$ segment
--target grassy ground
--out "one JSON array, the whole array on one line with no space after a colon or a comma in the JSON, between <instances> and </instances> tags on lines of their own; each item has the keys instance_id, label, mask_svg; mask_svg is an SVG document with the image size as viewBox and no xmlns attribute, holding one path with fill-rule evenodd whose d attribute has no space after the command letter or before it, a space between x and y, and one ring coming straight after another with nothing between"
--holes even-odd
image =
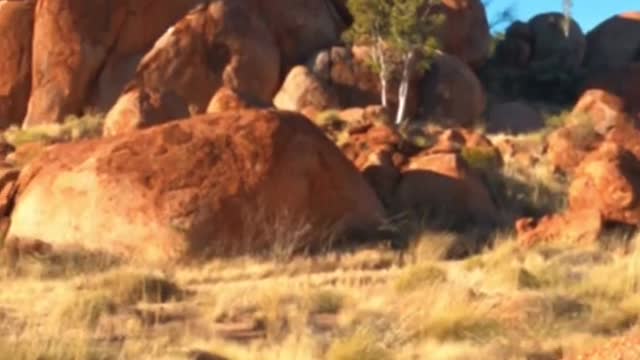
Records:
<instances>
[{"instance_id":1,"label":"grassy ground","mask_svg":"<svg viewBox=\"0 0 640 360\"><path fill-rule=\"evenodd\" d=\"M457 247L474 248L477 243L473 230L462 234L417 230L408 250L403 255L378 244L368 248L292 258L286 248L276 247L270 257L248 257L213 261L206 264L149 269L96 254L72 254L22 259L16 264L0 264L0 360L222 359L341 360L431 360L512 359L535 360L570 359L575 355L621 335L636 332L640 310L640 240L621 233L608 234L599 244L588 247L548 246L522 251L508 231L515 217L527 213L550 213L562 208L566 183L551 174L544 161L531 166L508 162L502 171L486 177L503 214L505 227L479 254L460 260L448 260ZM69 120L55 136L46 133L45 140L75 138L75 132L92 134L94 125L78 128ZM8 136L16 146L42 138L40 131L16 131ZM535 134L514 140L535 145L544 138Z\"/></svg>"},{"instance_id":2,"label":"grassy ground","mask_svg":"<svg viewBox=\"0 0 640 360\"><path fill-rule=\"evenodd\" d=\"M424 232L403 257L381 247L309 257L294 258L289 261L247 258L214 261L201 266L158 269L144 268L86 255L21 260L14 269L3 268L0 284L0 359L323 359L334 360L401 359L560 359L634 329L640 313L640 294L637 290L640 277L640 251L630 244L608 240L598 247L586 248L545 247L523 252L507 234L500 237L494 247L466 260L448 261L443 259L454 238L453 234Z\"/></svg>"}]
</instances>

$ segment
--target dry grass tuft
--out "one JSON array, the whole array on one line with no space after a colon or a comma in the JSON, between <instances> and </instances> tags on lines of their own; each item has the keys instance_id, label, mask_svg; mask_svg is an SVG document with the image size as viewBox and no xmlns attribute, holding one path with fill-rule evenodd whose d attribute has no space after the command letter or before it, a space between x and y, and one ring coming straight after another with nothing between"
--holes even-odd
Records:
<instances>
[{"instance_id":1,"label":"dry grass tuft","mask_svg":"<svg viewBox=\"0 0 640 360\"><path fill-rule=\"evenodd\" d=\"M396 289L401 292L407 292L416 290L422 287L427 287L447 281L447 273L443 269L431 264L423 264L421 265L413 266L406 269L401 273L396 281Z\"/></svg>"},{"instance_id":2,"label":"dry grass tuft","mask_svg":"<svg viewBox=\"0 0 640 360\"><path fill-rule=\"evenodd\" d=\"M367 330L361 330L345 338L339 339L332 343L326 355L326 360L389 360L393 359L390 351L381 346L377 338Z\"/></svg>"}]
</instances>

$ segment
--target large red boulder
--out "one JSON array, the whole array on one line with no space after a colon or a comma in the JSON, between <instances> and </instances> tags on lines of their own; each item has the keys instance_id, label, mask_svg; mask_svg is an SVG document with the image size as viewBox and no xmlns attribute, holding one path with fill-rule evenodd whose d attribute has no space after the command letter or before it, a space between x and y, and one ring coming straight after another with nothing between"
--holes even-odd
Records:
<instances>
[{"instance_id":1,"label":"large red boulder","mask_svg":"<svg viewBox=\"0 0 640 360\"><path fill-rule=\"evenodd\" d=\"M596 89L592 89L584 92L574 107L571 114L575 118L582 116L587 116L592 122L594 127L599 133L603 134L611 128L626 120L627 116L624 111L624 103L622 99L604 90Z\"/></svg>"},{"instance_id":2,"label":"large red boulder","mask_svg":"<svg viewBox=\"0 0 640 360\"><path fill-rule=\"evenodd\" d=\"M82 0L39 0L36 7L34 31L32 92L25 121L25 127L45 123L60 122L68 115L82 112L88 106L97 106L102 110L107 110L132 76L141 56L151 48L158 37L200 0L98 0L89 2Z\"/></svg>"},{"instance_id":3,"label":"large red boulder","mask_svg":"<svg viewBox=\"0 0 640 360\"><path fill-rule=\"evenodd\" d=\"M569 211L562 214L557 214L546 216L538 220L530 218L519 219L516 223L517 239L520 246L527 248L541 244L556 243L561 243L573 245L589 245L597 242L604 229L604 225L603 220L598 211L588 208Z\"/></svg>"},{"instance_id":4,"label":"large red boulder","mask_svg":"<svg viewBox=\"0 0 640 360\"><path fill-rule=\"evenodd\" d=\"M268 103L279 82L280 56L275 39L265 23L247 1L218 1L192 11L161 37L150 52L146 54L137 71L136 80L127 93L123 94L108 115L105 124L105 132L112 134L131 130L183 117L179 112L204 113L216 91L225 86L244 96ZM160 108L182 109L182 111L164 111L157 119L145 112L145 108L153 108L153 99L168 99ZM128 106L132 92L156 94L155 96ZM123 118L113 112L122 107L130 108L130 116Z\"/></svg>"},{"instance_id":5,"label":"large red boulder","mask_svg":"<svg viewBox=\"0 0 640 360\"><path fill-rule=\"evenodd\" d=\"M402 177L397 189L397 210L431 214L454 225L477 223L492 225L498 221L498 212L487 188L481 179L474 174L459 154L453 153L430 154L426 153L413 156L407 165L403 168Z\"/></svg>"},{"instance_id":6,"label":"large red boulder","mask_svg":"<svg viewBox=\"0 0 640 360\"><path fill-rule=\"evenodd\" d=\"M571 209L593 209L598 211L605 222L614 223L620 223L632 225L640 225L640 172L640 161L632 154L616 143L610 142L604 142L597 150L587 156L576 170L569 189L569 205Z\"/></svg>"},{"instance_id":7,"label":"large red boulder","mask_svg":"<svg viewBox=\"0 0 640 360\"><path fill-rule=\"evenodd\" d=\"M0 1L0 49L2 49L2 56L0 56L0 128L4 129L11 124L20 124L25 116L30 92L31 74L31 60L34 13L35 1Z\"/></svg>"},{"instance_id":8,"label":"large red boulder","mask_svg":"<svg viewBox=\"0 0 640 360\"><path fill-rule=\"evenodd\" d=\"M328 246L330 239L376 229L383 216L383 209L375 194L352 165L315 125L300 115L286 112L245 110L207 115L170 123L120 136L53 146L24 169L18 181L19 188L8 236L12 245L19 247L37 240L51 247L54 251L77 247L109 253L147 262L177 260L260 251L279 245L295 248Z\"/></svg>"},{"instance_id":9,"label":"large red boulder","mask_svg":"<svg viewBox=\"0 0 640 360\"><path fill-rule=\"evenodd\" d=\"M291 0L266 1L262 0L222 0L203 5L190 13L162 36L151 51L147 53L138 68L132 87L139 91L156 93L162 98L164 93L172 93L179 97L191 114L205 113L210 101L220 88L227 87L249 103L269 104L276 93L282 79L292 65L308 59L317 51L338 41L340 32L344 29L343 21L329 0L302 1ZM117 116L109 116L107 126L125 131L154 123L140 110L137 119L125 121L129 126L110 126L111 120L119 122ZM167 115L164 121L176 119ZM127 101L124 95L118 101Z\"/></svg>"}]
</instances>

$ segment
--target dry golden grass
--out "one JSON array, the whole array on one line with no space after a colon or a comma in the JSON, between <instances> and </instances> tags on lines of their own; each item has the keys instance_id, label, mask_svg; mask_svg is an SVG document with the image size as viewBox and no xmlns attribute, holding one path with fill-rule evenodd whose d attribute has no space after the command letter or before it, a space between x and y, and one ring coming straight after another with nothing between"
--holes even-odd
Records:
<instances>
[{"instance_id":1,"label":"dry golden grass","mask_svg":"<svg viewBox=\"0 0 640 360\"><path fill-rule=\"evenodd\" d=\"M143 268L110 261L89 272L90 257L73 256L73 260L21 259L20 270L0 277L0 359L44 360L49 359L235 359L328 360L373 359L525 359L529 358L560 359L559 353L576 354L586 341L595 344L635 329L640 313L640 295L638 288L640 251L609 246L585 248L550 246L523 251L508 234L502 234L483 253L464 260L446 260L445 250L457 236L447 233L423 232L413 243L404 260L383 247L312 256L295 256L284 263L281 259L248 257L213 261L206 264L165 269Z\"/></svg>"}]
</instances>

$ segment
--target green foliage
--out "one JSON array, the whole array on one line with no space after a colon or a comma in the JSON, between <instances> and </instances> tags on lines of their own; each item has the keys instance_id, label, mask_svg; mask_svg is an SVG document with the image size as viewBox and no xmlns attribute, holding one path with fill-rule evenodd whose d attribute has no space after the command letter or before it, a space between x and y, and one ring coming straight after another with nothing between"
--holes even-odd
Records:
<instances>
[{"instance_id":1,"label":"green foliage","mask_svg":"<svg viewBox=\"0 0 640 360\"><path fill-rule=\"evenodd\" d=\"M427 68L431 61L432 57L436 54L439 47L439 43L433 35L444 20L442 14L432 14L434 7L440 4L440 0L396 0L391 10L391 35L390 40L392 47L397 53L404 54L409 54L416 53L421 59L415 64L420 68Z\"/></svg>"},{"instance_id":2,"label":"green foliage","mask_svg":"<svg viewBox=\"0 0 640 360\"><path fill-rule=\"evenodd\" d=\"M545 127L551 130L554 130L563 127L567 122L570 116L570 111L566 110L559 114L553 115L548 116L545 120Z\"/></svg>"},{"instance_id":3,"label":"green foliage","mask_svg":"<svg viewBox=\"0 0 640 360\"><path fill-rule=\"evenodd\" d=\"M353 26L345 33L344 38L350 42L377 47L371 63L376 71L381 71L383 61L389 69L400 66L404 54L414 53L421 58L415 65L422 68L427 67L439 47L438 40L433 36L444 20L444 16L433 11L441 0L348 0L347 5L354 16Z\"/></svg>"},{"instance_id":4,"label":"green foliage","mask_svg":"<svg viewBox=\"0 0 640 360\"><path fill-rule=\"evenodd\" d=\"M310 301L310 310L312 313L327 314L336 314L340 311L343 306L344 302L344 295L335 291L327 290L321 290L315 292L311 294Z\"/></svg>"},{"instance_id":5,"label":"green foliage","mask_svg":"<svg viewBox=\"0 0 640 360\"><path fill-rule=\"evenodd\" d=\"M480 170L488 170L497 168L500 164L500 155L494 148L490 147L466 147L462 149L461 155L470 167Z\"/></svg>"},{"instance_id":6,"label":"green foliage","mask_svg":"<svg viewBox=\"0 0 640 360\"><path fill-rule=\"evenodd\" d=\"M63 124L49 124L32 127L27 129L11 128L4 132L4 137L7 142L15 147L30 143L38 143L49 144L63 142L75 141L81 139L101 137L104 120L102 115L89 114L81 117L71 116L66 119Z\"/></svg>"},{"instance_id":7,"label":"green foliage","mask_svg":"<svg viewBox=\"0 0 640 360\"><path fill-rule=\"evenodd\" d=\"M382 105L387 107L387 82L391 76L401 72L401 80L398 92L399 105L395 123L403 122L410 73L415 70L425 70L429 68L434 56L438 53L439 45L435 36L438 29L443 20L443 15L436 11L436 7L440 4L440 0L348 0L347 5L354 18L352 28L346 33L345 38L350 42L367 45L372 47L370 63L372 67L380 76Z\"/></svg>"}]
</instances>

